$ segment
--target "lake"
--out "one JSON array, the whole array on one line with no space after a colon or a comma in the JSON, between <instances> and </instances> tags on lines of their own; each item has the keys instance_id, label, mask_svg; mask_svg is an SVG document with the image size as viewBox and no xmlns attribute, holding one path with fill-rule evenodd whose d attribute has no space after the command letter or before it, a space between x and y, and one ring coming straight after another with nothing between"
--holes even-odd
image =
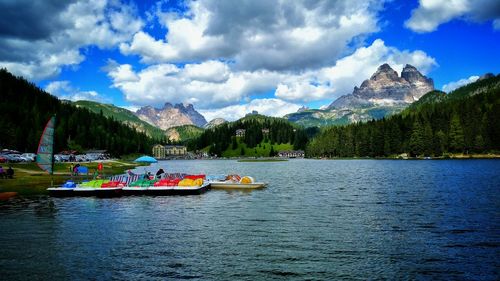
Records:
<instances>
[{"instance_id":1,"label":"lake","mask_svg":"<svg viewBox=\"0 0 500 281\"><path fill-rule=\"evenodd\" d=\"M213 190L202 195L179 197L125 197L112 199L32 197L0 202L0 275L2 280L76 280L81 279L154 280L177 279L212 280L372 280L376 279L459 280L500 280L500 160L422 160L418 161L378 160L297 160L285 162L239 162L231 160L179 161L160 162L147 169L154 173L160 167L169 172L185 172L210 174L235 173L254 176L258 180L270 183L268 188L251 192L232 192Z\"/></svg>"}]
</instances>

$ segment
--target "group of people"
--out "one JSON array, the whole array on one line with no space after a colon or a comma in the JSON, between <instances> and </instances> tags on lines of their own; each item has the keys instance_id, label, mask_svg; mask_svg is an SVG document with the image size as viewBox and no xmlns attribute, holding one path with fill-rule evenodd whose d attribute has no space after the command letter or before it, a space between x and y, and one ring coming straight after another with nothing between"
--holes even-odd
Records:
<instances>
[{"instance_id":1,"label":"group of people","mask_svg":"<svg viewBox=\"0 0 500 281\"><path fill-rule=\"evenodd\" d=\"M156 172L155 177L156 179L160 179L163 173L164 175L165 171L161 168ZM146 174L145 172L144 178L147 179L154 179L152 174L150 173L152 172L147 172Z\"/></svg>"},{"instance_id":2,"label":"group of people","mask_svg":"<svg viewBox=\"0 0 500 281\"><path fill-rule=\"evenodd\" d=\"M8 178L12 179L14 175L14 171L11 166L6 170L5 171L1 165L0 167L0 178Z\"/></svg>"}]
</instances>

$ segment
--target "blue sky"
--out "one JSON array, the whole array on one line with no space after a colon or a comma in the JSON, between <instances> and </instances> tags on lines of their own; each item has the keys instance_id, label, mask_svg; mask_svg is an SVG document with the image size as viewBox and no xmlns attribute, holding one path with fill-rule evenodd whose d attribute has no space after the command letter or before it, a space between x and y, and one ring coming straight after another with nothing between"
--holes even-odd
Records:
<instances>
[{"instance_id":1,"label":"blue sky","mask_svg":"<svg viewBox=\"0 0 500 281\"><path fill-rule=\"evenodd\" d=\"M89 99L134 109L146 105L160 107L165 103L192 103L208 120L218 117L234 120L253 110L279 117L304 105L314 109L327 105L340 96L351 93L353 88L369 77L379 65L386 62L399 72L406 63L412 64L435 81L435 88L448 90L475 80L486 72L500 73L500 2L492 0L465 0L443 1L434 0L394 1L286 1L282 0L222 1L209 0L193 1L137 1L103 0L43 1L34 4L29 0L0 1L0 66L33 81L49 92L63 99ZM39 17L39 10L46 11L52 17Z\"/></svg>"}]
</instances>

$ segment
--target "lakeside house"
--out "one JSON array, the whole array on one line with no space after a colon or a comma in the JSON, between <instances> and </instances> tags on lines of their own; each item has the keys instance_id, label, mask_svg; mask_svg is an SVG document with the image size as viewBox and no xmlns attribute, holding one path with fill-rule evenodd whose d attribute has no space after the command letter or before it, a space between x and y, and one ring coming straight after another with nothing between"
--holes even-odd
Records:
<instances>
[{"instance_id":1,"label":"lakeside house","mask_svg":"<svg viewBox=\"0 0 500 281\"><path fill-rule=\"evenodd\" d=\"M244 129L237 129L235 133L236 137L244 137L245 135L246 130Z\"/></svg>"},{"instance_id":2,"label":"lakeside house","mask_svg":"<svg viewBox=\"0 0 500 281\"><path fill-rule=\"evenodd\" d=\"M292 150L290 151L280 151L278 152L278 156L284 158L304 158L305 154L304 151L300 150L294 151L296 150Z\"/></svg>"},{"instance_id":3,"label":"lakeside house","mask_svg":"<svg viewBox=\"0 0 500 281\"><path fill-rule=\"evenodd\" d=\"M160 159L164 159L171 156L184 156L187 154L187 150L186 146L178 145L162 145L158 144L153 146L152 153L155 158Z\"/></svg>"}]
</instances>

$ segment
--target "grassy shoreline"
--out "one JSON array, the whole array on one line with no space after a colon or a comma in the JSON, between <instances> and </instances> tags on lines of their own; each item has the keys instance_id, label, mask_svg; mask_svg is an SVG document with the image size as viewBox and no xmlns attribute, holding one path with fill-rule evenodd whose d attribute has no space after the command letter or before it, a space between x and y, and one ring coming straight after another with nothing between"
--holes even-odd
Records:
<instances>
[{"instance_id":1,"label":"grassy shoreline","mask_svg":"<svg viewBox=\"0 0 500 281\"><path fill-rule=\"evenodd\" d=\"M101 162L84 162L78 164L88 167L89 172L88 175L83 175L76 177L71 175L70 169L71 163L56 163L54 166L54 173L52 176L43 171L34 163L15 163L11 164L15 172L14 179L0 179L0 192L16 192L21 195L40 195L47 194L46 189L52 185L56 186L61 185L68 180L72 179L79 181L92 178L93 173L97 170L97 165ZM104 177L107 177L124 173L128 170L141 166L141 164L120 160L109 160L107 161L103 161L103 171L99 173ZM1 164L5 169L10 164Z\"/></svg>"}]
</instances>

